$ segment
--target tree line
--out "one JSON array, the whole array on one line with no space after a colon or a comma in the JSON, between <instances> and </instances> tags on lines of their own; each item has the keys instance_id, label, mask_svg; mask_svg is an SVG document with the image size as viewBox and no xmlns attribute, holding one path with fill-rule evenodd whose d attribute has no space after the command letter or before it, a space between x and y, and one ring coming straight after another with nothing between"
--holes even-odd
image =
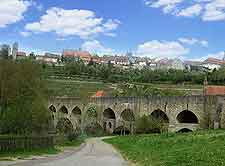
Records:
<instances>
[{"instance_id":1,"label":"tree line","mask_svg":"<svg viewBox=\"0 0 225 166\"><path fill-rule=\"evenodd\" d=\"M62 67L54 67L52 74L61 74L66 76L81 75L86 75L100 79L106 82L111 82L115 83L120 82L126 82L133 83L137 82L142 83L160 83L177 84L181 84L185 83L190 84L203 84L206 77L208 81L211 84L224 85L225 81L225 66L224 66L217 70L216 69L211 72L204 71L200 71L180 70L168 69L170 70L153 70L148 67L144 67L143 69L135 69L130 66L125 69L118 67L113 66L115 65L109 64L96 64L91 62L86 66L80 59L79 61L67 63ZM49 68L46 68L45 73L49 74L48 71Z\"/></svg>"}]
</instances>

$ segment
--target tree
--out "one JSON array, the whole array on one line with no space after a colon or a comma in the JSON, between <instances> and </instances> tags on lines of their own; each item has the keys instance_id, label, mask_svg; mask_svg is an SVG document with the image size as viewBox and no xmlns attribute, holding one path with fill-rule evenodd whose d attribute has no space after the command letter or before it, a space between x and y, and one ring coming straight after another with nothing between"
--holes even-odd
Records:
<instances>
[{"instance_id":1,"label":"tree","mask_svg":"<svg viewBox=\"0 0 225 166\"><path fill-rule=\"evenodd\" d=\"M45 83L41 76L41 71L40 66L30 61L16 62L9 60L0 60L0 103L1 107L0 122L0 126L2 133L7 134L27 134L47 132L50 114L47 110L45 100L47 97L45 94Z\"/></svg>"}]
</instances>

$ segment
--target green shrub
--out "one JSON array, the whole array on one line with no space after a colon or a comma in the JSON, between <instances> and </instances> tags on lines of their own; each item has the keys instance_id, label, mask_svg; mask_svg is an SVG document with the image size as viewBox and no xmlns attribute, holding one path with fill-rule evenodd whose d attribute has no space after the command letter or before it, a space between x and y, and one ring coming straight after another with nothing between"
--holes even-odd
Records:
<instances>
[{"instance_id":1,"label":"green shrub","mask_svg":"<svg viewBox=\"0 0 225 166\"><path fill-rule=\"evenodd\" d=\"M157 133L161 133L165 131L166 131L166 126L167 126L163 121L157 120L151 117L152 116L147 116L145 115L141 117L136 120L136 133L138 134L142 134Z\"/></svg>"}]
</instances>

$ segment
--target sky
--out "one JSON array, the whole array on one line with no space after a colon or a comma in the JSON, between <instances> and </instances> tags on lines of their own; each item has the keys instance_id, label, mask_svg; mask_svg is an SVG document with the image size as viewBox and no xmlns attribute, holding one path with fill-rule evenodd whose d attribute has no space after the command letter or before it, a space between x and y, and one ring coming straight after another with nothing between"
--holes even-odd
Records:
<instances>
[{"instance_id":1,"label":"sky","mask_svg":"<svg viewBox=\"0 0 225 166\"><path fill-rule=\"evenodd\" d=\"M107 54L123 54L131 51L137 56L155 58L176 58L194 60L203 60L209 57L223 58L225 47L225 0L0 0L0 44L6 43L11 44L17 41L21 51L40 53L46 52L61 53L63 49L76 49L80 48L100 55Z\"/></svg>"}]
</instances>

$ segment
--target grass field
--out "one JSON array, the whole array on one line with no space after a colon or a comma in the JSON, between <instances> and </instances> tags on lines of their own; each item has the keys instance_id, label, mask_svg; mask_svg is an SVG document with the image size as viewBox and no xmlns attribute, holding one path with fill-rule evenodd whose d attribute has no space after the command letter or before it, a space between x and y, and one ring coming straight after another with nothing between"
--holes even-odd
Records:
<instances>
[{"instance_id":1,"label":"grass field","mask_svg":"<svg viewBox=\"0 0 225 166\"><path fill-rule=\"evenodd\" d=\"M125 158L140 166L225 166L225 131L219 130L217 131L204 131L185 134L154 135L131 136L121 137L116 137L109 139L105 140L105 142L112 144L120 151Z\"/></svg>"}]
</instances>

